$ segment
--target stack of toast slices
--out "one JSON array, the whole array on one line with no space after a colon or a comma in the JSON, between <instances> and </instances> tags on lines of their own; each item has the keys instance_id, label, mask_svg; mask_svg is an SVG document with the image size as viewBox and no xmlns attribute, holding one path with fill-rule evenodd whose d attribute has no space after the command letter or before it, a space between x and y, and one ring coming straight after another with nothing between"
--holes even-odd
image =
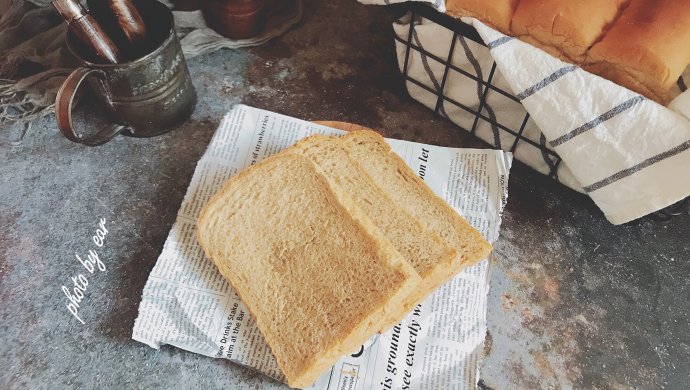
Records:
<instances>
[{"instance_id":1,"label":"stack of toast slices","mask_svg":"<svg viewBox=\"0 0 690 390\"><path fill-rule=\"evenodd\" d=\"M234 176L205 206L198 220L197 237L206 254L235 289L251 313L291 387L308 387L342 356L356 350L374 334L390 329L435 289L467 266L473 265L488 256L492 248L480 234L430 189L390 148L383 138L374 131L360 130L341 137L314 135Z\"/></svg>"}]
</instances>

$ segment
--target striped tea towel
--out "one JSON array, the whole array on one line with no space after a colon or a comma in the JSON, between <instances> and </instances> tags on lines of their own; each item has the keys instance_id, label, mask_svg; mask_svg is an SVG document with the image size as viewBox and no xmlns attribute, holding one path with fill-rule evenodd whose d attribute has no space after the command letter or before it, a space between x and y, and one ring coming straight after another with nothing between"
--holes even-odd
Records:
<instances>
[{"instance_id":1,"label":"striped tea towel","mask_svg":"<svg viewBox=\"0 0 690 390\"><path fill-rule=\"evenodd\" d=\"M404 18L394 24L399 65L417 83L408 81L406 85L411 96L466 129L473 129L475 135L493 145L513 152L517 159L577 190L588 194L597 204L611 223L620 224L633 220L668 206L690 195L690 182L685 180L690 163L690 91L684 92L666 108L638 94L570 64L565 63L530 45L500 33L473 19L463 19L476 28L489 49L459 35L454 39L453 32L426 19L417 20L410 35L410 18ZM480 113L499 125L475 120L475 116L462 109L462 105L477 110L484 92L478 83L454 70L449 72L444 64L449 55L453 65L465 72L486 80L489 73L493 77L492 84L515 95L517 99L511 100L492 90L487 95ZM408 38L427 53L408 49L404 43ZM518 137L505 129L521 129ZM525 108L531 116L525 121ZM449 99L439 99L440 92Z\"/></svg>"},{"instance_id":2,"label":"striped tea towel","mask_svg":"<svg viewBox=\"0 0 690 390\"><path fill-rule=\"evenodd\" d=\"M670 205L690 195L690 183L687 179L690 166L690 119L683 114L688 108L689 90L683 93L667 108L636 93L575 66L561 61L517 39L506 36L473 19L473 24L489 47L491 55L505 78L546 138L582 186L583 191L592 198L613 224L621 224L648 214Z\"/></svg>"}]
</instances>

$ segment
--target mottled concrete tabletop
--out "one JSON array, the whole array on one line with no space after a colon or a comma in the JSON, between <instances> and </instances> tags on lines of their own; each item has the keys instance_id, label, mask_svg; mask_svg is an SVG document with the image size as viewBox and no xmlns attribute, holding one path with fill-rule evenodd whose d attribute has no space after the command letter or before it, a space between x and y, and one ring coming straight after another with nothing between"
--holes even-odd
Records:
<instances>
[{"instance_id":1,"label":"mottled concrete tabletop","mask_svg":"<svg viewBox=\"0 0 690 390\"><path fill-rule=\"evenodd\" d=\"M324 119L354 122L381 130L386 136L447 146L484 146L406 96L395 59L389 9L360 5L353 0L307 1L305 20L286 35L259 48L220 52L190 60L189 66L201 100L191 120L177 130L153 139L119 138L103 146L89 149L69 142L58 133L53 115L36 122L20 146L8 146L19 130L10 127L0 130L0 353L0 388L228 388L238 389L284 388L278 383L243 368L167 346L158 351L130 339L142 288L161 250L194 169L224 111L239 102L310 120ZM690 215L685 214L664 223L647 219L624 226L611 226L588 198L573 192L517 163L511 172L509 200L491 274L486 351L479 386L486 389L544 388L653 389L687 389L690 385ZM69 314L61 286L70 284L81 267L75 260L75 252L83 257L94 247L92 238L100 218L107 219L108 235L98 252L107 270L92 274L79 310L84 326Z\"/></svg>"}]
</instances>

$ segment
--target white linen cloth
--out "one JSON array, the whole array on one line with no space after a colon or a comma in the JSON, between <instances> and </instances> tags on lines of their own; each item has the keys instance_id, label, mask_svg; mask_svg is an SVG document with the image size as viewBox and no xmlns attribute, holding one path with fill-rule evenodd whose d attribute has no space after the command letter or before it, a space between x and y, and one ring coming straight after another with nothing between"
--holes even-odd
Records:
<instances>
[{"instance_id":1,"label":"white linen cloth","mask_svg":"<svg viewBox=\"0 0 690 390\"><path fill-rule=\"evenodd\" d=\"M526 109L530 116L522 136L557 153L563 162L524 141L518 142L513 151L517 159L577 190L589 194L611 223L618 224L626 223L675 203L690 195L690 182L685 180L690 164L690 91L683 92L666 107L618 85L558 59L526 43L493 30L477 20L466 17L464 21L476 28L488 48L458 35L452 57L452 64L485 80L495 60L497 68L492 84L517 96L521 105L491 90L481 113L511 129L519 129ZM446 66L434 58L412 49L407 60L407 72L410 77L419 81L434 93L408 81L407 88L412 97L435 110ZM453 32L426 19L415 20L412 42L440 59L446 60L453 40ZM455 71L449 71L442 94L476 111L483 91L475 81ZM505 150L512 150L516 137L480 119L474 132L478 137ZM438 111L463 128L471 129L475 117L443 99ZM394 31L401 40L406 41L410 31L410 17L394 22ZM402 72L406 62L407 46L396 40L399 64ZM369 0L365 3L386 4L385 0Z\"/></svg>"}]
</instances>

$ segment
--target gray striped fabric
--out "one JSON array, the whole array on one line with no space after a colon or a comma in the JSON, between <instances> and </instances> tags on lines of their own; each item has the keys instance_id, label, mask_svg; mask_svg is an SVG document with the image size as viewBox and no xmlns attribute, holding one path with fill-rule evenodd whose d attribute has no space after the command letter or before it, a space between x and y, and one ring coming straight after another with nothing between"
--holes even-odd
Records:
<instances>
[{"instance_id":1,"label":"gray striped fabric","mask_svg":"<svg viewBox=\"0 0 690 390\"><path fill-rule=\"evenodd\" d=\"M531 96L535 93L548 86L557 80L566 75L574 71L578 67L573 65L569 65L559 69L543 79L537 83L524 90L517 95L519 100L523 100Z\"/></svg>"},{"instance_id":2,"label":"gray striped fabric","mask_svg":"<svg viewBox=\"0 0 690 390\"><path fill-rule=\"evenodd\" d=\"M504 45L513 40L479 23L475 23L480 35L487 41L493 58L514 90L520 91L517 96L530 113L541 129L550 146L554 147L590 195L613 223L624 223L674 203L690 194L690 183L674 174L665 175L663 171L676 172L690 166L690 120L680 112L675 112L626 89L545 54L525 43L516 40L514 44ZM678 82L679 92L687 89L682 78Z\"/></svg>"},{"instance_id":3,"label":"gray striped fabric","mask_svg":"<svg viewBox=\"0 0 690 390\"><path fill-rule=\"evenodd\" d=\"M617 181L634 174L645 168L679 154L690 149L690 141L687 141L673 148L662 153L658 154L630 167L631 168L624 169L604 179L584 187L584 190L589 193L600 189Z\"/></svg>"},{"instance_id":4,"label":"gray striped fabric","mask_svg":"<svg viewBox=\"0 0 690 390\"><path fill-rule=\"evenodd\" d=\"M491 144L510 150L515 147L515 157L537 170L590 195L611 222L617 224L624 223L674 203L690 194L690 181L683 180L690 165L690 119L682 112L690 112L690 107L673 111L635 93L551 56L517 39L506 36L473 19L473 24L489 49L461 38L454 42L464 50L455 49L452 70L416 50L410 50L408 76L423 83L427 89L408 83L410 95L432 109L438 107L442 114L465 129L476 128L476 135ZM413 41L445 62L452 41L452 31L424 19L415 29ZM498 66L491 84L505 91L513 91L516 100L503 96L499 91L489 90L484 103L485 87L470 78L476 76L486 81L489 72L487 68L494 60ZM398 38L405 40L410 27L399 21L394 26ZM398 58L402 65L407 52L398 40ZM468 110L480 106L482 118L477 121ZM443 79L443 94L447 99L438 99ZM683 81L679 79L678 91L686 89ZM690 92L686 92L685 104L690 106ZM525 109L530 113L531 120L527 121Z\"/></svg>"},{"instance_id":5,"label":"gray striped fabric","mask_svg":"<svg viewBox=\"0 0 690 390\"><path fill-rule=\"evenodd\" d=\"M550 142L553 147L557 147L579 135L584 133L589 130L592 129L608 120L613 118L646 99L642 96L636 96L616 106L605 113L575 129L559 137Z\"/></svg>"},{"instance_id":6,"label":"gray striped fabric","mask_svg":"<svg viewBox=\"0 0 690 390\"><path fill-rule=\"evenodd\" d=\"M506 36L502 37L488 43L487 46L491 49L493 49L501 45L514 39L514 37Z\"/></svg>"}]
</instances>

